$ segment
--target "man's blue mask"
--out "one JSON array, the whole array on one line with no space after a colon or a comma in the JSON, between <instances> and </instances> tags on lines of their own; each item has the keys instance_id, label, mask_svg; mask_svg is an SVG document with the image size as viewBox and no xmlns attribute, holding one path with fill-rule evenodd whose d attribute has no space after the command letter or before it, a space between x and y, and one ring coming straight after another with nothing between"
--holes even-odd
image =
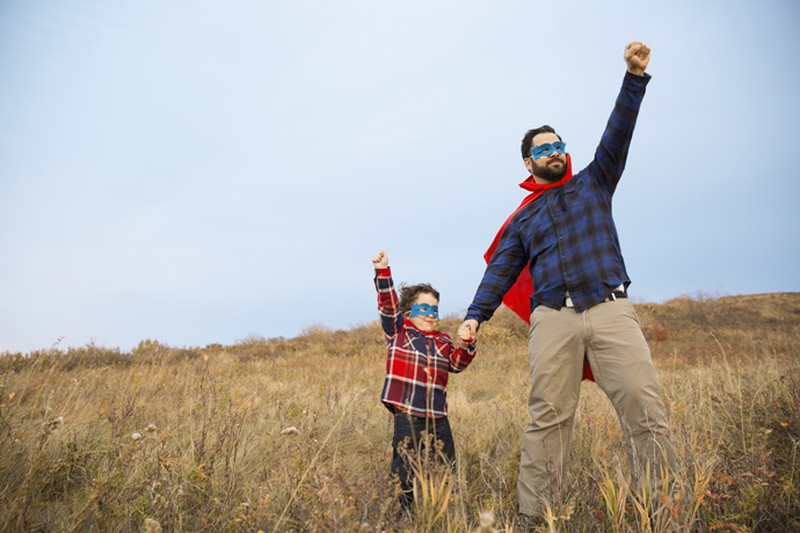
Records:
<instances>
[{"instance_id":1,"label":"man's blue mask","mask_svg":"<svg viewBox=\"0 0 800 533\"><path fill-rule=\"evenodd\" d=\"M432 305L424 303L417 303L412 305L411 310L410 317L421 316L430 316L431 318L438 319L438 305Z\"/></svg>"},{"instance_id":2,"label":"man's blue mask","mask_svg":"<svg viewBox=\"0 0 800 533\"><path fill-rule=\"evenodd\" d=\"M554 152L562 155L566 155L565 147L566 143L559 141L543 144L531 148L531 153L534 160L536 160L542 157L548 156Z\"/></svg>"}]
</instances>

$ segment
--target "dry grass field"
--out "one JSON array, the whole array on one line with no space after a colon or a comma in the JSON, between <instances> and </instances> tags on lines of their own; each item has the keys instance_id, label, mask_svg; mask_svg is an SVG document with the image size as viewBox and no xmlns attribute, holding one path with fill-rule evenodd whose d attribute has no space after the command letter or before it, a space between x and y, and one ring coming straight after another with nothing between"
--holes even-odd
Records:
<instances>
[{"instance_id":1,"label":"dry grass field","mask_svg":"<svg viewBox=\"0 0 800 533\"><path fill-rule=\"evenodd\" d=\"M504 308L480 332L478 357L468 370L451 378L449 404L458 457L455 473L420 471L415 515L399 518L394 485L388 474L392 422L378 399L384 371L384 344L377 322L342 332L315 326L293 339L249 338L229 347L175 348L145 339L130 353L96 345L0 355L0 531L512 531L514 526L516 473L528 391L525 325ZM662 380L682 469L671 492L659 486L643 494L631 488L618 421L608 401L593 383L584 382L571 453L570 474L549 503L548 522L541 531L800 531L800 293L713 298L701 296L636 306ZM458 318L443 320L442 330L454 332Z\"/></svg>"}]
</instances>

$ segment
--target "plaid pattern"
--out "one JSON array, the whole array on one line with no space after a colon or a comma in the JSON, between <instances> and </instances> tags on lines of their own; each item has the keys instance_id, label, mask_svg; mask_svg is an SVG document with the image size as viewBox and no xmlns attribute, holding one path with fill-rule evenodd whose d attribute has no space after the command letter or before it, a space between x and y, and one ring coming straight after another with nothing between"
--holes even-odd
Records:
<instances>
[{"instance_id":1,"label":"plaid pattern","mask_svg":"<svg viewBox=\"0 0 800 533\"><path fill-rule=\"evenodd\" d=\"M456 348L448 335L438 331L426 333L419 330L399 311L399 300L393 285L391 271L389 267L376 270L374 282L378 295L379 313L387 344L386 376L380 399L391 412L402 412L421 417L438 418L447 416L446 390L449 372L462 372L476 355L476 344L470 344L466 349Z\"/></svg>"},{"instance_id":2,"label":"plaid pattern","mask_svg":"<svg viewBox=\"0 0 800 533\"><path fill-rule=\"evenodd\" d=\"M562 186L547 190L536 200L518 211L506 227L465 318L482 322L489 319L528 261L534 290L531 300L531 310L540 305L555 309L561 309L567 290L571 297L576 311L580 312L602 301L621 283L627 288L630 282L625 266L615 225L612 216L612 197L623 171L639 110L650 75L636 76L626 72L620 92L592 162Z\"/></svg>"}]
</instances>

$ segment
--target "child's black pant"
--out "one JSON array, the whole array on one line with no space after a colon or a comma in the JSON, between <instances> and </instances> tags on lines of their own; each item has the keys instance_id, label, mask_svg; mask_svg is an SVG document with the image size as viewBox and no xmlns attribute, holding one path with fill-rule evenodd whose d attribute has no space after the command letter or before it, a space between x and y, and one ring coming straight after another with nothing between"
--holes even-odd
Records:
<instances>
[{"instance_id":1,"label":"child's black pant","mask_svg":"<svg viewBox=\"0 0 800 533\"><path fill-rule=\"evenodd\" d=\"M408 462L408 454L399 452L398 447L403 448L404 439L408 438L404 448L410 453L412 460L418 460L422 462L431 459L447 464L453 467L455 463L455 447L448 418L430 418L413 416L398 411L394 417L394 434L392 443L393 453L391 468L391 472L398 475L403 493L401 497L401 504L407 508L413 501L413 471ZM433 436L433 442L424 443L423 432ZM436 451L435 441L441 441L442 447L440 452ZM426 453L431 455L424 457Z\"/></svg>"}]
</instances>

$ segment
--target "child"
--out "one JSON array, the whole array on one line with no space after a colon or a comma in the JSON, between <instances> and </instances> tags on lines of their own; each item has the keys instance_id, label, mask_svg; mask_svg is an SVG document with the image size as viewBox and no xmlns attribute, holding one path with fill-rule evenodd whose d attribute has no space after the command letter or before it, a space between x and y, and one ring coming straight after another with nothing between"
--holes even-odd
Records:
<instances>
[{"instance_id":1,"label":"child","mask_svg":"<svg viewBox=\"0 0 800 533\"><path fill-rule=\"evenodd\" d=\"M413 476L408 465L406 453L399 453L399 445L419 453L423 431L440 442L441 452L450 466L455 463L455 448L447 416L446 389L449 372L457 373L465 369L476 355L476 347L469 330L465 328L459 330L456 348L448 335L437 330L439 293L427 283L402 288L400 301L395 292L386 253L381 250L373 260L380 318L387 342L386 374L381 400L394 416L393 454L391 472L398 475L403 492L400 503L407 509L413 500Z\"/></svg>"}]
</instances>

